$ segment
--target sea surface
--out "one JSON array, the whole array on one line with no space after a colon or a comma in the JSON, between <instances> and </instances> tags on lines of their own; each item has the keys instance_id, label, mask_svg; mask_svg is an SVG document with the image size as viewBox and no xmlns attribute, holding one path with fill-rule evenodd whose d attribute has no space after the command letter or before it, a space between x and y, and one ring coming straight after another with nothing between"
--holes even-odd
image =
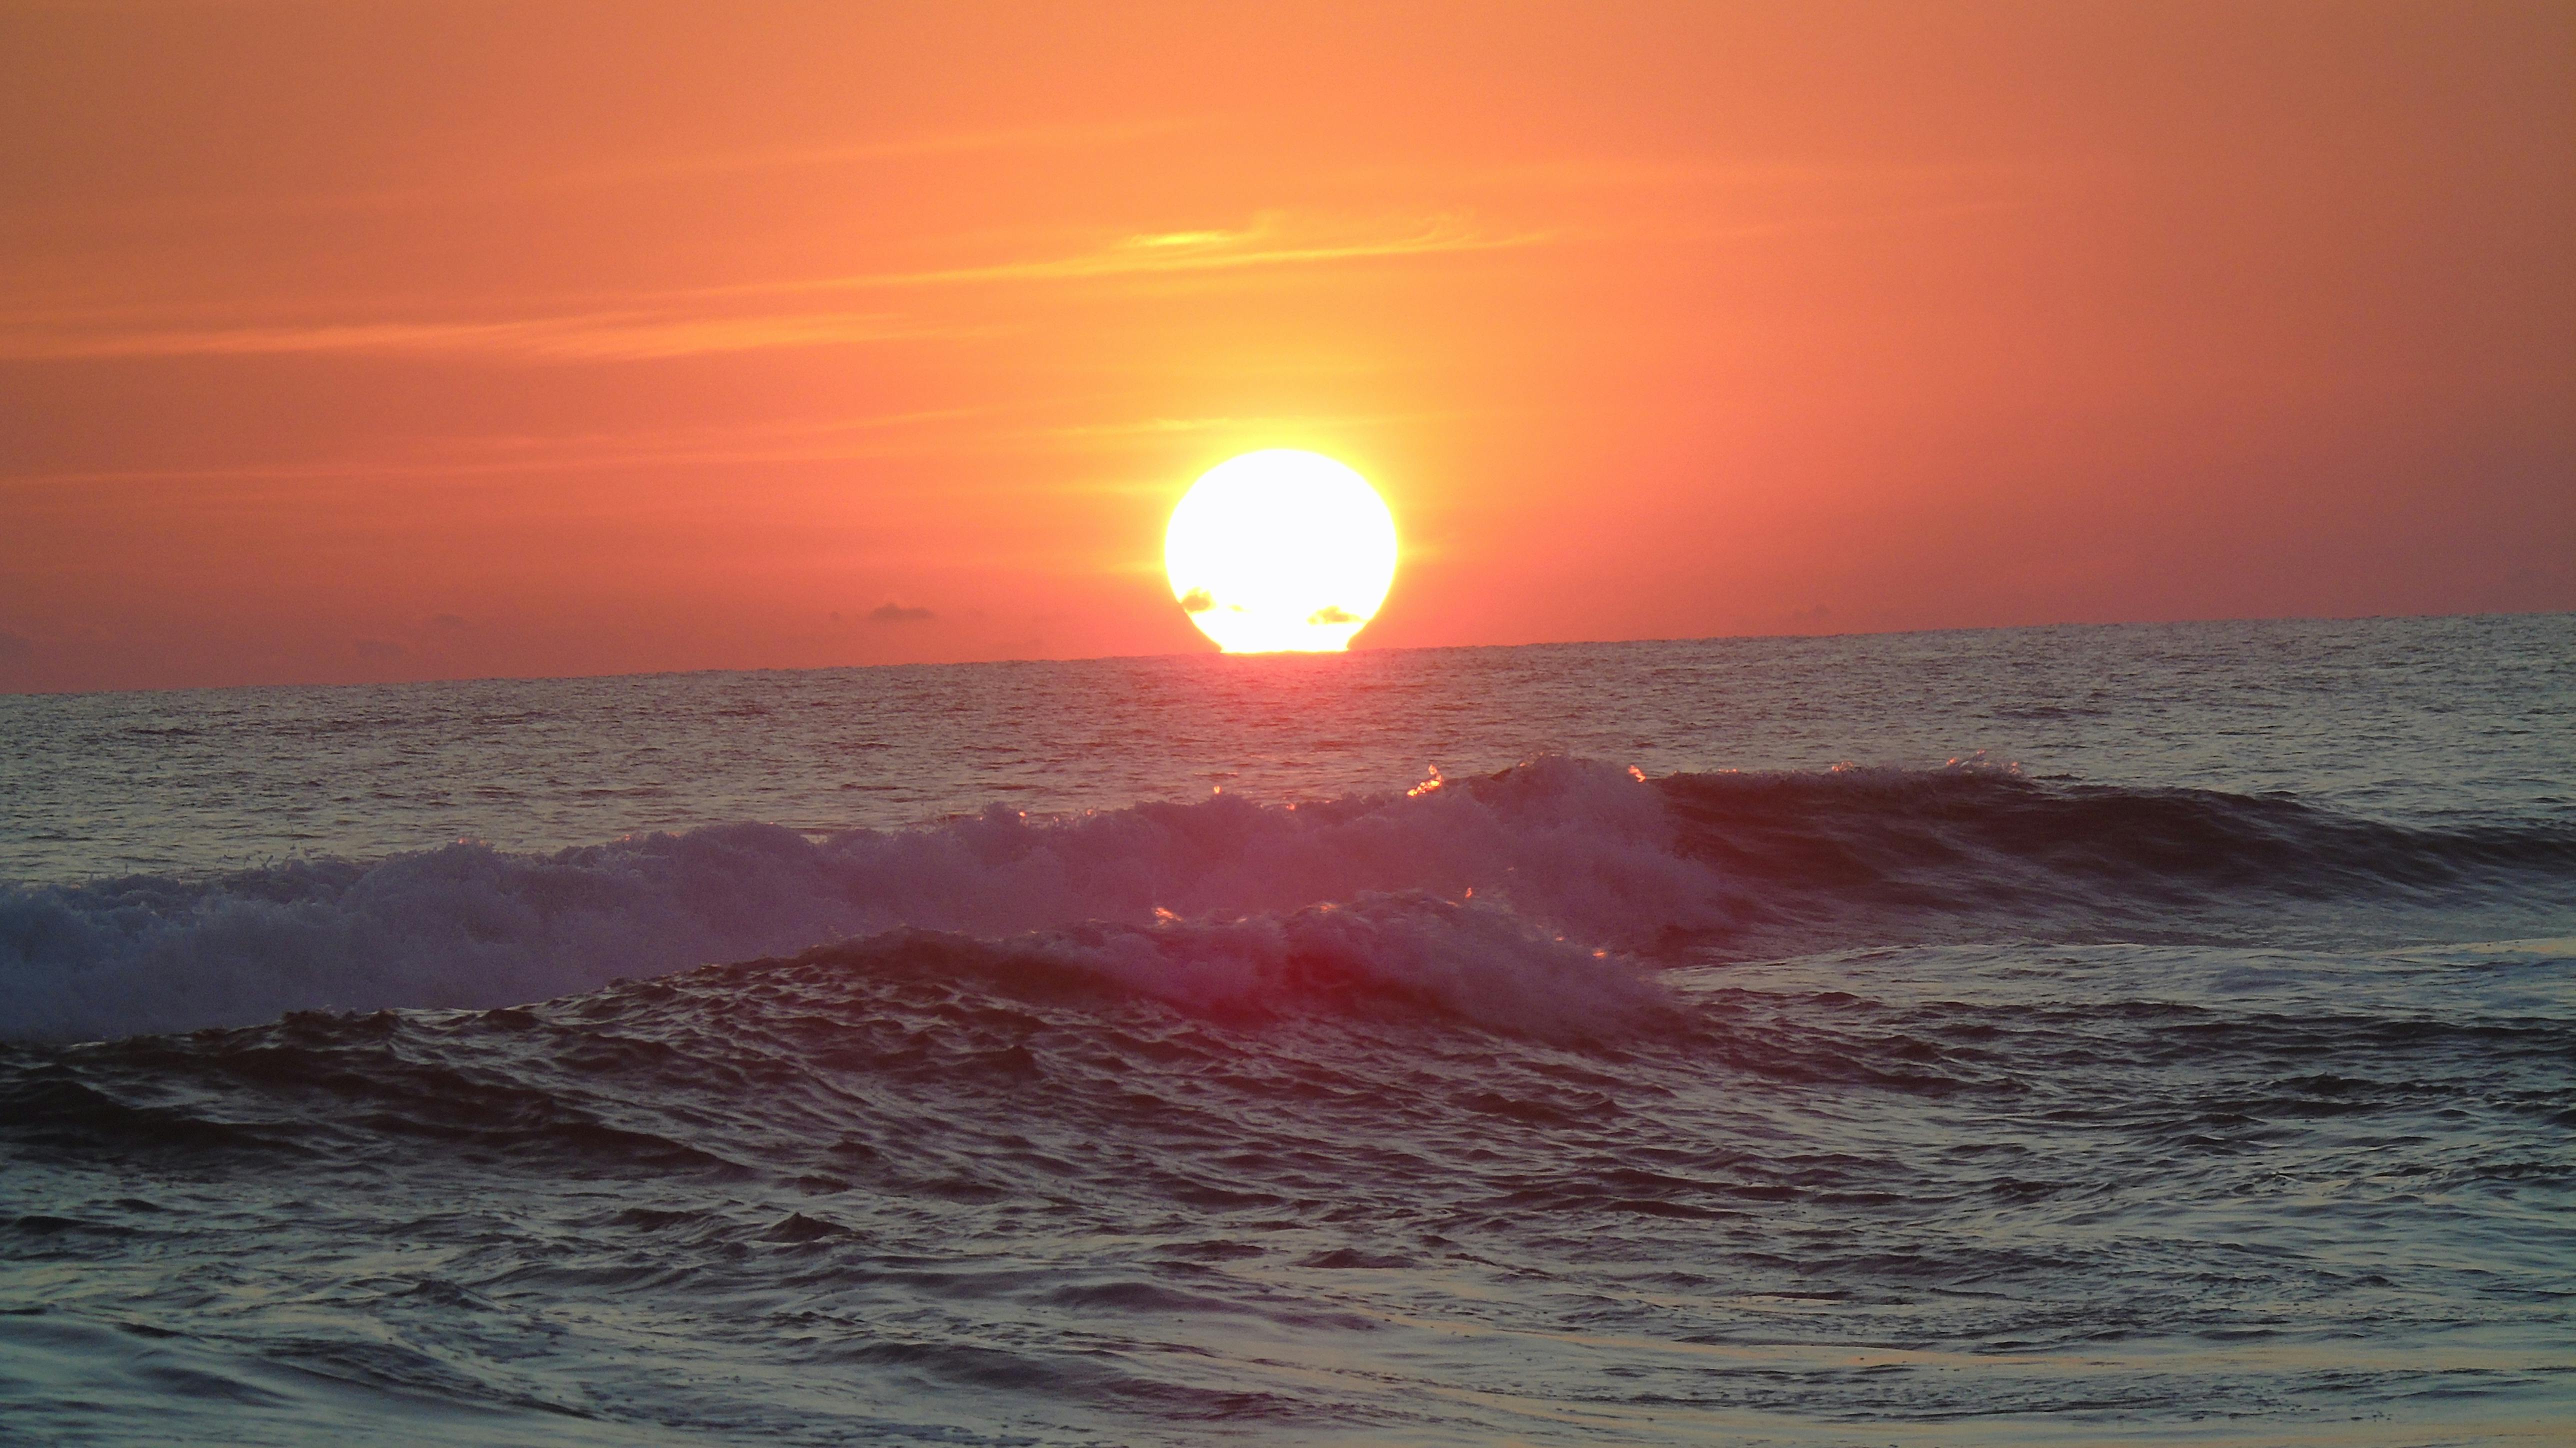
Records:
<instances>
[{"instance_id":1,"label":"sea surface","mask_svg":"<svg viewBox=\"0 0 2576 1448\"><path fill-rule=\"evenodd\" d=\"M2576 616L2215 624L0 698L0 1439L12 1444L2565 1444L2576 1421Z\"/></svg>"}]
</instances>

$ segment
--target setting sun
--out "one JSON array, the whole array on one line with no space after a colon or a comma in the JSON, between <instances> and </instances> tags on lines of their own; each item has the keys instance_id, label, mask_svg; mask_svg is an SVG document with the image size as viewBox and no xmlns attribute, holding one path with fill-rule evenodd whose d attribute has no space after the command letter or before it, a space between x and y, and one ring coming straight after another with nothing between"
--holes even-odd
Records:
<instances>
[{"instance_id":1,"label":"setting sun","mask_svg":"<svg viewBox=\"0 0 2576 1448\"><path fill-rule=\"evenodd\" d=\"M1166 564L1174 596L1202 631L1228 653L1341 651L1378 610L1393 580L1398 542L1391 512L1367 481L1349 467L1316 453L1281 449L1249 453L1227 461L1200 477L1173 512L1166 537Z\"/></svg>"},{"instance_id":2,"label":"setting sun","mask_svg":"<svg viewBox=\"0 0 2576 1448\"><path fill-rule=\"evenodd\" d=\"M2576 798L2576 0L1594 0L1590 3L706 0L0 0L0 1321L0 1443L997 1443L1284 1446L1323 1438L1664 1448L1731 1442L2124 1442L2132 1448L2532 1448L2576 1401L2575 1185Z\"/></svg>"}]
</instances>

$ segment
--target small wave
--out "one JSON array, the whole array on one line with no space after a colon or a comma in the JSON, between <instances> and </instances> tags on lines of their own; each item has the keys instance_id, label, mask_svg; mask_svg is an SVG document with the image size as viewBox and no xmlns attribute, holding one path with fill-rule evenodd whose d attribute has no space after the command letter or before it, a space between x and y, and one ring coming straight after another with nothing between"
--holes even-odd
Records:
<instances>
[{"instance_id":1,"label":"small wave","mask_svg":"<svg viewBox=\"0 0 2576 1448\"><path fill-rule=\"evenodd\" d=\"M920 830L853 832L817 841L776 825L736 824L526 856L466 843L372 862L313 860L201 879L142 876L75 886L0 886L0 1037L88 1039L269 1020L293 1009L498 1006L583 991L611 981L918 927L994 940L1045 930L1103 970L1224 995L1248 971L1319 970L1359 949L1388 951L1384 978L1493 1025L1529 1016L1511 991L1476 1005L1448 964L1458 951L1670 954L1685 949L1774 954L2001 930L2029 940L2160 929L2254 902L2362 903L2472 896L2488 882L2576 879L2576 835L2562 828L2417 831L2282 801L2191 791L2072 788L1978 769L1679 776L1648 782L1607 764L1549 757L1480 780L1299 806L1261 806L1233 796L1041 820L1001 808ZM1434 925L1365 899L1403 894L1477 906ZM1304 949L1252 968L1254 936ZM1339 901L1350 913L1295 913Z\"/></svg>"},{"instance_id":2,"label":"small wave","mask_svg":"<svg viewBox=\"0 0 2576 1448\"><path fill-rule=\"evenodd\" d=\"M1958 904L1941 892L1985 890L2031 882L2092 882L2124 893L2195 898L2212 889L2250 889L2313 899L2389 889L2442 890L2494 872L2576 871L2576 830L2563 827L2413 828L2329 811L2282 796L2248 796L2196 789L2148 789L2044 783L2007 768L1956 765L1934 771L1842 768L1820 774L1682 774L1661 782L1681 820L1685 852L1721 862L1740 881L1873 891L1911 904Z\"/></svg>"}]
</instances>

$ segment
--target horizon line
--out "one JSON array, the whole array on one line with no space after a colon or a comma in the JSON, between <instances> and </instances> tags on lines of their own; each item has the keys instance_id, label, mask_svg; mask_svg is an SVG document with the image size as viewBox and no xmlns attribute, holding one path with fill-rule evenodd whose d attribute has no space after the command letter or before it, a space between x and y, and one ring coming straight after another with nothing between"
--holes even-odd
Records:
<instances>
[{"instance_id":1,"label":"horizon line","mask_svg":"<svg viewBox=\"0 0 2576 1448\"><path fill-rule=\"evenodd\" d=\"M797 674L864 670L969 668L1008 665L1115 663L1183 659L1333 659L1359 654L1401 654L1458 651L1790 640L1864 639L1951 633L1999 633L2070 629L2123 629L2238 624L2456 620L2576 616L2576 609L2539 609L2412 613L2288 614L1983 625L1955 625L1794 633L1732 633L1522 641L1513 643L1424 644L1344 649L1233 654L1215 649L1147 653L1033 657L1026 656L840 664L719 666L591 673L475 674L384 680L207 684L21 690L0 684L0 699L63 698L126 694L210 693L261 690L379 689L479 683L535 683L686 677L719 674Z\"/></svg>"}]
</instances>

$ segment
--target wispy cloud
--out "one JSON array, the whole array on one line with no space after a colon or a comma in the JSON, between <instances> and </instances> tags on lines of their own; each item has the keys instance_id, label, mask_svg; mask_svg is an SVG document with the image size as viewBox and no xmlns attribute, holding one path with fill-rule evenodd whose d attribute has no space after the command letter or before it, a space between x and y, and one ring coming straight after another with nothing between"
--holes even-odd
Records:
<instances>
[{"instance_id":1,"label":"wispy cloud","mask_svg":"<svg viewBox=\"0 0 2576 1448\"><path fill-rule=\"evenodd\" d=\"M1321 225L1271 212L1242 228L1130 234L1080 252L965 266L723 286L689 293L696 296L733 296L934 287L993 282L1028 282L1309 265L1358 260L1515 249L1543 245L1560 238L1551 231L1497 231L1451 214L1387 224Z\"/></svg>"},{"instance_id":2,"label":"wispy cloud","mask_svg":"<svg viewBox=\"0 0 2576 1448\"><path fill-rule=\"evenodd\" d=\"M820 146L686 153L603 164L559 173L547 180L556 185L603 185L663 181L673 177L802 168L987 152L1077 149L1122 145L1186 131L1205 124L1201 119L1169 118L1102 123L942 132Z\"/></svg>"},{"instance_id":3,"label":"wispy cloud","mask_svg":"<svg viewBox=\"0 0 2576 1448\"><path fill-rule=\"evenodd\" d=\"M639 360L786 347L811 347L953 335L957 329L928 328L876 313L814 312L724 316L695 316L624 311L486 321L334 321L231 326L131 327L19 327L0 334L0 357L26 361L155 356L244 356L298 354L479 354L535 361Z\"/></svg>"},{"instance_id":4,"label":"wispy cloud","mask_svg":"<svg viewBox=\"0 0 2576 1448\"><path fill-rule=\"evenodd\" d=\"M1571 154L1443 165L1438 178L1448 186L1473 190L1570 189L1719 190L1773 193L1829 188L1839 193L1869 194L1929 188L1953 192L1964 187L2021 186L2060 169L2023 161L1949 161L1915 164L1677 154L1645 155ZM1414 165L1376 164L1351 168L1342 174L1356 184L1393 186L1420 183L1421 169Z\"/></svg>"},{"instance_id":5,"label":"wispy cloud","mask_svg":"<svg viewBox=\"0 0 2576 1448\"><path fill-rule=\"evenodd\" d=\"M335 485L355 479L437 481L613 471L786 467L884 459L978 455L1095 457L1155 449L1158 439L1212 434L1240 436L1248 447L1268 440L1336 435L1471 413L1435 411L1162 417L1092 424L1051 424L1027 419L1078 403L1063 398L1030 400L1008 411L987 407L940 409L857 417L704 428L548 435L499 435L422 439L399 452L185 467L68 470L0 475L0 494L28 495L105 486L148 488L212 484ZM1057 490L1119 495L1165 490L1169 479L1106 476L1054 484Z\"/></svg>"},{"instance_id":6,"label":"wispy cloud","mask_svg":"<svg viewBox=\"0 0 2576 1448\"><path fill-rule=\"evenodd\" d=\"M352 479L459 479L651 468L716 468L829 462L952 450L918 435L985 415L985 409L945 409L801 423L672 431L550 436L491 436L426 440L400 455L352 456L190 467L73 470L0 476L0 491L121 485L145 487L207 483L337 484Z\"/></svg>"},{"instance_id":7,"label":"wispy cloud","mask_svg":"<svg viewBox=\"0 0 2576 1448\"><path fill-rule=\"evenodd\" d=\"M1394 412L1159 417L1112 422L1057 425L1014 430L990 429L984 435L995 442L1017 441L1046 450L1119 451L1160 438L1209 434L1235 435L1247 439L1307 437L1472 416L1472 411L1447 409Z\"/></svg>"},{"instance_id":8,"label":"wispy cloud","mask_svg":"<svg viewBox=\"0 0 2576 1448\"><path fill-rule=\"evenodd\" d=\"M1112 148L1184 132L1209 124L1205 119L1183 117L1100 123L933 132L820 145L700 151L618 157L509 174L315 190L255 189L121 199L105 206L85 199L30 199L18 204L54 213L142 221L413 211L518 204L566 194L779 171L893 163L969 155Z\"/></svg>"},{"instance_id":9,"label":"wispy cloud","mask_svg":"<svg viewBox=\"0 0 2576 1448\"><path fill-rule=\"evenodd\" d=\"M956 267L740 283L589 298L581 310L544 310L544 301L527 300L532 316L459 318L345 316L279 322L278 313L310 313L323 304L311 299L234 303L237 321L219 320L212 303L196 302L157 313L130 305L25 313L0 320L0 359L33 360L171 356L249 356L302 354L479 355L501 360L570 362L626 360L991 334L995 326L937 323L887 310L801 309L790 300L851 294L1289 267L1530 247L1557 239L1553 233L1493 230L1450 215L1390 224L1331 224L1268 213L1242 228L1128 234L1074 252ZM731 311L757 298L768 302L759 312ZM579 304L558 297L556 308Z\"/></svg>"}]
</instances>

